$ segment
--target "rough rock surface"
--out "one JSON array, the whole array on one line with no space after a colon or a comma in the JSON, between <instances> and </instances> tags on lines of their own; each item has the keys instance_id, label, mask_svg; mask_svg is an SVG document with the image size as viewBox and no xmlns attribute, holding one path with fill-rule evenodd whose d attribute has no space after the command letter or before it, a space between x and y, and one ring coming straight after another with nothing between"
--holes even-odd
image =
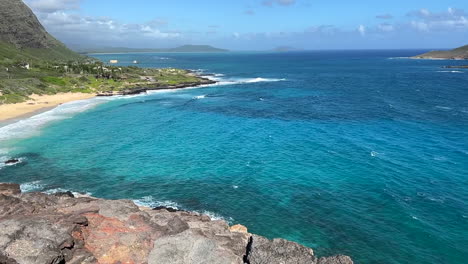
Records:
<instances>
[{"instance_id":1,"label":"rough rock surface","mask_svg":"<svg viewBox=\"0 0 468 264\"><path fill-rule=\"evenodd\" d=\"M0 0L0 40L13 44L18 48L48 48L63 45L49 34L45 30L29 7L24 4L22 0Z\"/></svg>"},{"instance_id":2,"label":"rough rock surface","mask_svg":"<svg viewBox=\"0 0 468 264\"><path fill-rule=\"evenodd\" d=\"M115 264L120 263L133 264L144 263L153 264L186 263L235 264L239 263L262 264L288 263L335 264L352 264L351 258L340 256L317 259L312 250L298 244L281 239L269 240L265 238L247 233L247 229L241 226L229 227L225 221L213 221L206 216L184 211L171 211L161 208L154 210L147 208L140 208L130 201L124 200L112 201L87 197L75 198L70 194L50 195L39 193L21 193L17 184L0 184L0 263L41 264L55 264L70 263L74 264L89 263Z\"/></svg>"},{"instance_id":3,"label":"rough rock surface","mask_svg":"<svg viewBox=\"0 0 468 264\"><path fill-rule=\"evenodd\" d=\"M0 47L1 51L0 58L5 57L11 59L40 58L50 60L60 60L64 61L82 59L82 56L70 50L62 43L49 34L41 24L30 8L21 0L0 0Z\"/></svg>"}]
</instances>

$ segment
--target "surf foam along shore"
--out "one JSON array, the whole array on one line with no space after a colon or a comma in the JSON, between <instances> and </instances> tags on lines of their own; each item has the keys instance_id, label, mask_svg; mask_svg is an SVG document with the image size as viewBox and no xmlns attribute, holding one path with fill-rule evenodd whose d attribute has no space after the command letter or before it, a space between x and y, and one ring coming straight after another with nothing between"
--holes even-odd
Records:
<instances>
[{"instance_id":1,"label":"surf foam along shore","mask_svg":"<svg viewBox=\"0 0 468 264\"><path fill-rule=\"evenodd\" d=\"M136 96L141 96L150 95L155 93L168 92L174 92L183 89L195 89L213 86L242 84L264 82L271 82L286 81L286 79L274 78L224 78L225 74L207 74L203 75L203 70L192 71L207 81L206 84L188 84L171 87L163 87L156 89L146 88L138 93L127 95L104 96L72 101L58 105L47 111L20 119L13 123L2 126L0 122L0 142L13 139L18 139L30 137L39 132L43 127L52 122L70 118L76 114L93 108L100 104L116 99L121 99L132 98ZM5 105L9 107L13 107L16 105Z\"/></svg>"},{"instance_id":2,"label":"surf foam along shore","mask_svg":"<svg viewBox=\"0 0 468 264\"><path fill-rule=\"evenodd\" d=\"M88 110L102 103L109 101L109 99L103 98L90 98L92 99L80 100L62 104L50 110L18 121L4 126L0 127L0 142L11 139L18 139L28 137L38 132L44 126L51 122L65 119L71 117L77 113Z\"/></svg>"},{"instance_id":3,"label":"surf foam along shore","mask_svg":"<svg viewBox=\"0 0 468 264\"><path fill-rule=\"evenodd\" d=\"M11 119L17 118L40 110L49 108L54 107L61 104L73 101L86 99L94 97L94 94L80 93L61 93L53 95L31 95L30 97L31 99L27 101L22 103L10 104L4 104L0 105L0 121L5 121Z\"/></svg>"},{"instance_id":4,"label":"surf foam along shore","mask_svg":"<svg viewBox=\"0 0 468 264\"><path fill-rule=\"evenodd\" d=\"M155 208L139 207L131 200L107 200L90 197L77 198L71 193L67 192L50 195L42 193L22 193L19 185L0 183L0 237L6 242L0 244L0 263L146 263L150 264L163 263L236 263L241 264L245 263L256 264L264 263L279 264L305 263L314 264L353 264L352 258L342 255L318 258L314 254L313 250L296 243L281 239L270 240L248 232L247 228L241 225L230 226L223 220L211 220L208 216L185 211L172 210L164 207ZM24 250L32 247L36 250Z\"/></svg>"}]
</instances>

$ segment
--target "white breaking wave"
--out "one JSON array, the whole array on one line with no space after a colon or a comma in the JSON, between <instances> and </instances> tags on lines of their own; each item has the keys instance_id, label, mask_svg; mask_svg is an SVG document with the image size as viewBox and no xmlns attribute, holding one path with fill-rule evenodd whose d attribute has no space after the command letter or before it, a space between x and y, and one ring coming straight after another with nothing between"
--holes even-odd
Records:
<instances>
[{"instance_id":1,"label":"white breaking wave","mask_svg":"<svg viewBox=\"0 0 468 264\"><path fill-rule=\"evenodd\" d=\"M73 117L75 114L89 110L103 103L115 100L123 99L127 99L139 96L140 95L132 95L130 96L97 97L91 99L81 100L65 103L45 112L2 127L0 127L0 142L6 140L27 138L34 135L39 132L41 128L54 121L62 120Z\"/></svg>"},{"instance_id":2,"label":"white breaking wave","mask_svg":"<svg viewBox=\"0 0 468 264\"><path fill-rule=\"evenodd\" d=\"M161 207L173 208L171 209L181 210L181 206L178 204L174 202L170 201L159 201L155 200L152 196L146 196L140 199L133 200L134 203L139 206L147 207L152 208Z\"/></svg>"},{"instance_id":3,"label":"white breaking wave","mask_svg":"<svg viewBox=\"0 0 468 264\"><path fill-rule=\"evenodd\" d=\"M51 195L52 194L61 193L70 191L74 196L74 197L78 198L83 197L91 197L92 195L92 193L88 192L79 192L71 191L66 189L60 188L54 188L56 189L51 189L44 191L43 192L43 193Z\"/></svg>"},{"instance_id":4,"label":"white breaking wave","mask_svg":"<svg viewBox=\"0 0 468 264\"><path fill-rule=\"evenodd\" d=\"M17 122L0 128L0 141L5 140L23 138L28 137L37 132L41 128L50 122L64 119L69 118L74 114L85 111L104 101L101 100L90 99L86 100L76 101L60 105L53 109L48 111Z\"/></svg>"},{"instance_id":5,"label":"white breaking wave","mask_svg":"<svg viewBox=\"0 0 468 264\"><path fill-rule=\"evenodd\" d=\"M31 182L20 184L20 188L23 193L38 191L42 190L44 188L44 184L40 181L35 181Z\"/></svg>"},{"instance_id":6,"label":"white breaking wave","mask_svg":"<svg viewBox=\"0 0 468 264\"><path fill-rule=\"evenodd\" d=\"M241 80L241 82L249 83L266 82L273 82L286 81L286 79L282 78L283 79L267 78L263 78L259 77L257 78L251 79Z\"/></svg>"},{"instance_id":7,"label":"white breaking wave","mask_svg":"<svg viewBox=\"0 0 468 264\"><path fill-rule=\"evenodd\" d=\"M443 73L463 73L463 71L460 71L452 70L450 71L438 71L436 72Z\"/></svg>"},{"instance_id":8,"label":"white breaking wave","mask_svg":"<svg viewBox=\"0 0 468 264\"><path fill-rule=\"evenodd\" d=\"M155 197L152 196L146 196L139 199L133 200L134 203L139 206L147 207L151 208L162 207L170 208L178 210L185 210L182 206L175 202L167 200L163 201L159 201L153 198ZM197 211L190 211L201 215L207 215L212 220L223 220L231 224L234 220L230 217L226 219L226 218L216 213L208 211L207 212L206 210L201 212Z\"/></svg>"},{"instance_id":9,"label":"white breaking wave","mask_svg":"<svg viewBox=\"0 0 468 264\"><path fill-rule=\"evenodd\" d=\"M206 98L206 95L199 95L201 96L196 96L192 98L194 99L202 99Z\"/></svg>"},{"instance_id":10,"label":"white breaking wave","mask_svg":"<svg viewBox=\"0 0 468 264\"><path fill-rule=\"evenodd\" d=\"M225 78L221 78L214 76L201 76L203 77L217 82L216 84L208 85L211 86L225 85L246 84L252 83L271 82L276 82L285 81L288 79L282 78L264 78L260 77L254 78L231 78L233 79Z\"/></svg>"}]
</instances>

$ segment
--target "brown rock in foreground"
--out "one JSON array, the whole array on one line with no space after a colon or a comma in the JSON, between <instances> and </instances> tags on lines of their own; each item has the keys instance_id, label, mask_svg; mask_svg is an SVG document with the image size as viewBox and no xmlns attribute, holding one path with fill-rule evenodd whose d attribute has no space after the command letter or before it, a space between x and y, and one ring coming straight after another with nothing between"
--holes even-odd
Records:
<instances>
[{"instance_id":1,"label":"brown rock in foreground","mask_svg":"<svg viewBox=\"0 0 468 264\"><path fill-rule=\"evenodd\" d=\"M247 232L245 227L237 226L231 229L225 221L212 221L209 217L184 211L152 210L145 208L140 208L130 201L124 200L113 201L86 197L76 198L65 195L48 195L40 193L31 193L21 194L17 184L0 184L0 263L13 264L17 263L24 264L94 263L113 264L121 263L132 264L146 263L151 264L183 264L187 263L200 264L233 264L238 263L261 264L289 263L326 264L352 264L350 257L340 256L319 259L314 256L312 249L281 239L270 240Z\"/></svg>"}]
</instances>

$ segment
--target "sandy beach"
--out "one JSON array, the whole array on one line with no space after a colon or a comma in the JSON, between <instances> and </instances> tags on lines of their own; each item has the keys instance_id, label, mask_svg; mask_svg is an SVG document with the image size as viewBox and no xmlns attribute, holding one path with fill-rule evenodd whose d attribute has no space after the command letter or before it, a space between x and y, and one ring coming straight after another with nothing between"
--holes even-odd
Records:
<instances>
[{"instance_id":1,"label":"sandy beach","mask_svg":"<svg viewBox=\"0 0 468 264\"><path fill-rule=\"evenodd\" d=\"M40 111L44 109L49 109L58 105L72 101L86 99L91 98L95 96L95 94L83 93L59 93L61 94L49 95L31 95L30 97L31 99L25 102L14 104L8 104L0 105L0 121L6 121L12 119L23 117L30 114Z\"/></svg>"}]
</instances>

